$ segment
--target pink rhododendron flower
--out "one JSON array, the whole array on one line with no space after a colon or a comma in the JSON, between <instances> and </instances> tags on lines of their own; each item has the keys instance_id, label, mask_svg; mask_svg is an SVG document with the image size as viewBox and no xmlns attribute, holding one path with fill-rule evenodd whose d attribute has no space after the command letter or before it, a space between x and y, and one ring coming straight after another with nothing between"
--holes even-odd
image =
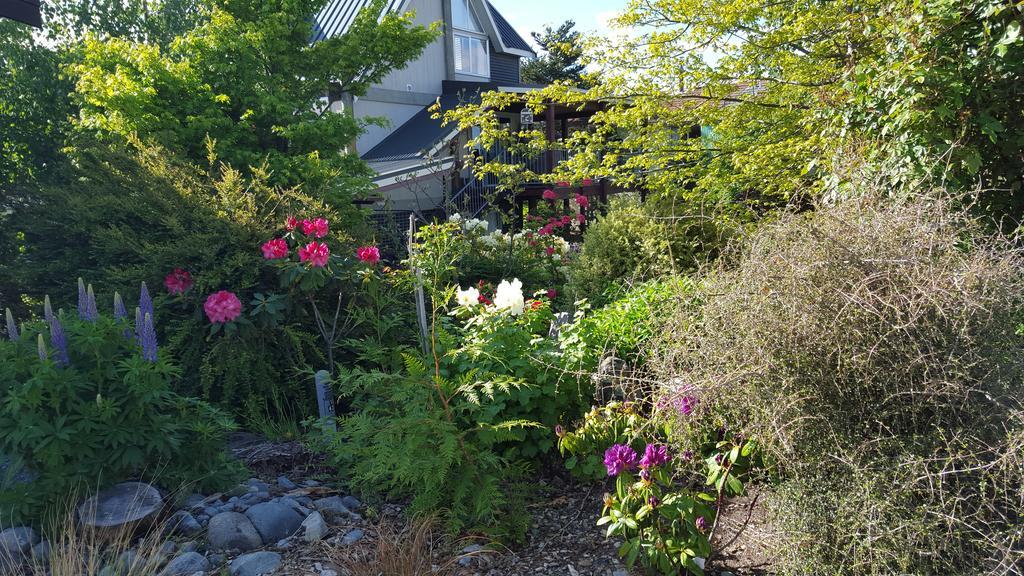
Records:
<instances>
[{"instance_id":1,"label":"pink rhododendron flower","mask_svg":"<svg viewBox=\"0 0 1024 576\"><path fill-rule=\"evenodd\" d=\"M304 234L308 236L314 236L317 238L324 238L329 232L329 226L328 222L325 218L319 217L312 220L304 220L302 224Z\"/></svg>"},{"instance_id":2,"label":"pink rhododendron flower","mask_svg":"<svg viewBox=\"0 0 1024 576\"><path fill-rule=\"evenodd\" d=\"M539 234L543 236L552 234L553 230L553 227L550 223L539 230Z\"/></svg>"},{"instance_id":3,"label":"pink rhododendron flower","mask_svg":"<svg viewBox=\"0 0 1024 576\"><path fill-rule=\"evenodd\" d=\"M582 180L582 185L585 186L592 186L594 181L590 178L586 178Z\"/></svg>"},{"instance_id":4,"label":"pink rhododendron flower","mask_svg":"<svg viewBox=\"0 0 1024 576\"><path fill-rule=\"evenodd\" d=\"M542 192L542 198L546 200L552 201L558 199L556 194L553 190L547 189Z\"/></svg>"},{"instance_id":5,"label":"pink rhododendron flower","mask_svg":"<svg viewBox=\"0 0 1024 576\"><path fill-rule=\"evenodd\" d=\"M164 284L169 293L173 295L182 294L190 289L194 284L190 273L180 268L175 268L165 279Z\"/></svg>"},{"instance_id":6,"label":"pink rhododendron flower","mask_svg":"<svg viewBox=\"0 0 1024 576\"><path fill-rule=\"evenodd\" d=\"M555 249L553 246L549 246L546 248L546 252L548 256L550 256L554 255L555 251Z\"/></svg>"},{"instance_id":7,"label":"pink rhododendron flower","mask_svg":"<svg viewBox=\"0 0 1024 576\"><path fill-rule=\"evenodd\" d=\"M589 208L589 198L579 193L575 198L578 205L582 208Z\"/></svg>"},{"instance_id":8,"label":"pink rhododendron flower","mask_svg":"<svg viewBox=\"0 0 1024 576\"><path fill-rule=\"evenodd\" d=\"M561 223L564 227L564 225L568 225L572 222L572 217L568 215L564 215L561 219Z\"/></svg>"},{"instance_id":9,"label":"pink rhododendron flower","mask_svg":"<svg viewBox=\"0 0 1024 576\"><path fill-rule=\"evenodd\" d=\"M556 298L557 294L557 290L553 289L548 289L547 292L547 298L552 299Z\"/></svg>"},{"instance_id":10,"label":"pink rhododendron flower","mask_svg":"<svg viewBox=\"0 0 1024 576\"><path fill-rule=\"evenodd\" d=\"M235 294L229 291L219 291L209 296L204 305L205 312L209 320L213 323L227 323L236 319L241 313L241 302Z\"/></svg>"},{"instance_id":11,"label":"pink rhododendron flower","mask_svg":"<svg viewBox=\"0 0 1024 576\"><path fill-rule=\"evenodd\" d=\"M565 181L561 181L557 183L557 186L561 188L567 188L571 186L570 182Z\"/></svg>"},{"instance_id":12,"label":"pink rhododendron flower","mask_svg":"<svg viewBox=\"0 0 1024 576\"><path fill-rule=\"evenodd\" d=\"M299 249L300 262L308 262L314 267L323 267L327 264L330 254L330 250L326 243L314 241L304 247Z\"/></svg>"},{"instance_id":13,"label":"pink rhododendron flower","mask_svg":"<svg viewBox=\"0 0 1024 576\"><path fill-rule=\"evenodd\" d=\"M357 249L357 255L358 259L371 265L376 265L381 259L379 248L375 246L365 246Z\"/></svg>"},{"instance_id":14,"label":"pink rhododendron flower","mask_svg":"<svg viewBox=\"0 0 1024 576\"><path fill-rule=\"evenodd\" d=\"M285 227L287 231L293 231L299 225L297 218L294 216L288 216L286 220Z\"/></svg>"},{"instance_id":15,"label":"pink rhododendron flower","mask_svg":"<svg viewBox=\"0 0 1024 576\"><path fill-rule=\"evenodd\" d=\"M288 246L286 241L280 238L276 238L268 241L261 246L262 253L265 259L270 260L286 258L288 255Z\"/></svg>"},{"instance_id":16,"label":"pink rhododendron flower","mask_svg":"<svg viewBox=\"0 0 1024 576\"><path fill-rule=\"evenodd\" d=\"M576 217L577 222L581 224L582 224L586 222L586 216L582 213L578 213Z\"/></svg>"}]
</instances>

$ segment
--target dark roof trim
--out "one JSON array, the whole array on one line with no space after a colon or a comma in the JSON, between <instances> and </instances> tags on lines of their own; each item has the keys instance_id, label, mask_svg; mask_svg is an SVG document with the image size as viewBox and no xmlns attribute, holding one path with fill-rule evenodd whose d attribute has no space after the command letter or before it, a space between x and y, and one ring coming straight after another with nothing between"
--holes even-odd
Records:
<instances>
[{"instance_id":1,"label":"dark roof trim","mask_svg":"<svg viewBox=\"0 0 1024 576\"><path fill-rule=\"evenodd\" d=\"M451 134L458 130L452 126L443 126L441 118L433 118L432 105L423 108L412 117L370 150L362 155L362 159L369 162L382 162L414 159L423 157L433 148L444 141ZM447 93L439 97L442 112L453 109L461 104L480 101L478 92L466 91Z\"/></svg>"},{"instance_id":2,"label":"dark roof trim","mask_svg":"<svg viewBox=\"0 0 1024 576\"><path fill-rule=\"evenodd\" d=\"M0 2L0 17L8 18L38 28L42 28L42 23L39 0L4 0Z\"/></svg>"},{"instance_id":3,"label":"dark roof trim","mask_svg":"<svg viewBox=\"0 0 1024 576\"><path fill-rule=\"evenodd\" d=\"M532 55L536 55L531 46L518 34L514 28L488 0L484 0L487 8L494 23L502 43L506 49L527 52Z\"/></svg>"},{"instance_id":4,"label":"dark roof trim","mask_svg":"<svg viewBox=\"0 0 1024 576\"><path fill-rule=\"evenodd\" d=\"M330 0L314 18L312 42L314 42L343 35L349 30L359 12L371 4L373 0ZM387 0L385 7L385 13L399 12L407 2L406 0Z\"/></svg>"}]
</instances>

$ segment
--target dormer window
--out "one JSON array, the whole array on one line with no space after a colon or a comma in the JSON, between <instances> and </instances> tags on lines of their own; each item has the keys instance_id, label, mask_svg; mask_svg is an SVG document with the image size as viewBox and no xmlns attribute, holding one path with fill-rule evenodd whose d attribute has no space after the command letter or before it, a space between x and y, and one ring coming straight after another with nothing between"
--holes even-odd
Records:
<instances>
[{"instance_id":1,"label":"dormer window","mask_svg":"<svg viewBox=\"0 0 1024 576\"><path fill-rule=\"evenodd\" d=\"M453 48L455 73L485 77L489 77L489 41L478 21L469 0L451 0L453 28Z\"/></svg>"}]
</instances>

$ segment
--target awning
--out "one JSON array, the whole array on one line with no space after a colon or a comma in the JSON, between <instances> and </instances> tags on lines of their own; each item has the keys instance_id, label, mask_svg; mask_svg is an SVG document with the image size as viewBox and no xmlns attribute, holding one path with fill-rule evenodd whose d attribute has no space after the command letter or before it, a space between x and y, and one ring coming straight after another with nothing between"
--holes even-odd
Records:
<instances>
[{"instance_id":1,"label":"awning","mask_svg":"<svg viewBox=\"0 0 1024 576\"><path fill-rule=\"evenodd\" d=\"M42 26L42 22L40 10L40 0L0 0L0 18L7 18L39 28Z\"/></svg>"}]
</instances>

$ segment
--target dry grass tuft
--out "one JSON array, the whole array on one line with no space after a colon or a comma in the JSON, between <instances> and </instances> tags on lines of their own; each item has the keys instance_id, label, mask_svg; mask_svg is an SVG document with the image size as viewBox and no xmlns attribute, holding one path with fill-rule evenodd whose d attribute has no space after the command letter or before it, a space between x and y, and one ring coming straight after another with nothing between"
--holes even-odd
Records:
<instances>
[{"instance_id":1,"label":"dry grass tuft","mask_svg":"<svg viewBox=\"0 0 1024 576\"><path fill-rule=\"evenodd\" d=\"M438 530L435 519L427 517L412 520L406 526L398 527L383 519L376 529L375 547L359 555L353 555L350 548L335 548L329 551L335 563L342 567L352 576L451 576L455 574L458 558L449 556L451 544L443 532Z\"/></svg>"},{"instance_id":2,"label":"dry grass tuft","mask_svg":"<svg viewBox=\"0 0 1024 576\"><path fill-rule=\"evenodd\" d=\"M1011 240L986 234L983 227L938 197L924 197L901 201L865 199L821 207L811 214L786 216L761 228L701 285L696 305L681 310L667 331L654 364L661 380L698 394L706 411L690 425L695 439L709 423L757 436L780 484L770 503L782 570L795 574L1019 574L1024 557L1024 347L1017 332L1024 303L1024 258Z\"/></svg>"}]
</instances>

